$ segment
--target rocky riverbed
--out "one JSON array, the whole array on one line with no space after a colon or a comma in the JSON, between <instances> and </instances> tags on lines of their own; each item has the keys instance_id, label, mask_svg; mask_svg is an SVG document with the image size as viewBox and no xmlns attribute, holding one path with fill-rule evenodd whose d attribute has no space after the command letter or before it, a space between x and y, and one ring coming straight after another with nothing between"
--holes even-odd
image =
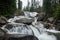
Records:
<instances>
[{"instance_id":1,"label":"rocky riverbed","mask_svg":"<svg viewBox=\"0 0 60 40\"><path fill-rule=\"evenodd\" d=\"M27 12L27 13L25 12L25 16L15 16L14 18L11 18L8 20L5 17L2 17L0 18L0 25L2 26L0 27L0 33L1 35L0 35L0 40L60 40L60 36L59 36L60 35L60 31L55 30L55 28L53 28L53 25L49 23L41 21L43 18L42 16L39 16L37 15L38 13L35 12L31 12L31 13L30 12ZM44 14L40 14L40 15L44 15ZM29 15L27 14L30 13ZM33 13L35 13L35 15ZM42 18L40 19L40 17ZM53 29L52 31L51 29ZM37 15L37 16L36 15ZM38 19L39 19L39 20ZM38 21L37 20L38 20ZM52 28L51 28L52 27ZM44 37L45 36L45 37Z\"/></svg>"}]
</instances>

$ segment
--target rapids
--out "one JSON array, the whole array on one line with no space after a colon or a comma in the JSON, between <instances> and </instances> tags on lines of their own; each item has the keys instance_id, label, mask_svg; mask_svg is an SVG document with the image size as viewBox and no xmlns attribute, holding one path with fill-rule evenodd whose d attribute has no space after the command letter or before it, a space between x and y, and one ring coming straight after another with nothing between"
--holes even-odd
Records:
<instances>
[{"instance_id":1,"label":"rapids","mask_svg":"<svg viewBox=\"0 0 60 40\"><path fill-rule=\"evenodd\" d=\"M35 12L33 12L32 14L32 11L29 15L28 13L30 12L23 12L25 13L25 16L15 16L15 17L8 20L8 23L9 21L12 26L12 28L11 29L7 29L6 26L8 25L5 25L1 28L5 30L6 30L8 34L19 34L32 35L36 36L39 40L57 40L55 36L53 35L49 35L47 32L47 31L52 32L52 30L49 30L43 27L45 26L41 23L39 22L37 22L37 17L34 17L38 14ZM33 24L31 25L22 24L16 23L13 21L18 20L22 18L28 18L28 19L32 18L33 17L35 21L31 23ZM56 32L55 30L53 33ZM35 13L35 15L33 14L34 13ZM57 31L57 33L58 33L58 32Z\"/></svg>"}]
</instances>

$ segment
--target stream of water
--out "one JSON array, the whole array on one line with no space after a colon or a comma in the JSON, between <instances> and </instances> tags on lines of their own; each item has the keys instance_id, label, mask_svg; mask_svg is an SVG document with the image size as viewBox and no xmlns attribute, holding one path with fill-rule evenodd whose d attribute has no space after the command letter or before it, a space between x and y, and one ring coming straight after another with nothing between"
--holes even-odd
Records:
<instances>
[{"instance_id":1,"label":"stream of water","mask_svg":"<svg viewBox=\"0 0 60 40\"><path fill-rule=\"evenodd\" d=\"M7 29L5 27L6 25L1 28L4 29L5 29L9 32L6 33L13 34L21 34L32 35L36 36L39 40L57 40L55 36L53 35L47 35L49 34L45 31L50 31L51 33L51 31L46 29L45 27L44 29L44 25L42 23L38 23L37 20L37 18L35 17L37 13L34 15L32 13L28 15L29 14L25 12L25 16L15 16L15 17L8 20L9 23L10 21L13 26L11 29ZM19 25L15 24L15 22L13 21L23 18L29 18L27 19L31 18L28 16L34 17L35 19L34 18L35 21L31 24L33 25L29 25L17 24ZM32 15L33 15L34 16L32 16Z\"/></svg>"}]
</instances>

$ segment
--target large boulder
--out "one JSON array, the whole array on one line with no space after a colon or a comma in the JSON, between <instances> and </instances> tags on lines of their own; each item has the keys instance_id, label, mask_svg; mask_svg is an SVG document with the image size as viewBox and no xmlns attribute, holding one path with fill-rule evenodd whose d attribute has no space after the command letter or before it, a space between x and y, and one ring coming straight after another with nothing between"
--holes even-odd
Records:
<instances>
[{"instance_id":1,"label":"large boulder","mask_svg":"<svg viewBox=\"0 0 60 40\"><path fill-rule=\"evenodd\" d=\"M0 24L1 26L7 23L7 19L5 17L1 16L0 19Z\"/></svg>"},{"instance_id":2,"label":"large boulder","mask_svg":"<svg viewBox=\"0 0 60 40\"><path fill-rule=\"evenodd\" d=\"M22 19L17 20L14 22L19 23L30 24L35 20L33 19L22 18Z\"/></svg>"},{"instance_id":3,"label":"large boulder","mask_svg":"<svg viewBox=\"0 0 60 40\"><path fill-rule=\"evenodd\" d=\"M57 20L55 24L56 24L56 29L60 31L60 20Z\"/></svg>"},{"instance_id":4,"label":"large boulder","mask_svg":"<svg viewBox=\"0 0 60 40\"><path fill-rule=\"evenodd\" d=\"M55 28L57 29L55 30L59 30L60 32L60 26L58 25L57 24Z\"/></svg>"},{"instance_id":5,"label":"large boulder","mask_svg":"<svg viewBox=\"0 0 60 40\"><path fill-rule=\"evenodd\" d=\"M53 34L57 37L57 40L60 40L60 33L55 33L57 34Z\"/></svg>"},{"instance_id":6,"label":"large boulder","mask_svg":"<svg viewBox=\"0 0 60 40\"><path fill-rule=\"evenodd\" d=\"M4 34L4 33L1 29L0 31L0 37L5 35Z\"/></svg>"},{"instance_id":7,"label":"large boulder","mask_svg":"<svg viewBox=\"0 0 60 40\"><path fill-rule=\"evenodd\" d=\"M44 19L45 13L39 13L38 15L37 13L38 21L42 21Z\"/></svg>"},{"instance_id":8,"label":"large boulder","mask_svg":"<svg viewBox=\"0 0 60 40\"><path fill-rule=\"evenodd\" d=\"M44 22L44 27L48 29L55 29L56 25L50 23Z\"/></svg>"},{"instance_id":9,"label":"large boulder","mask_svg":"<svg viewBox=\"0 0 60 40\"><path fill-rule=\"evenodd\" d=\"M46 20L51 23L54 21L54 18L52 17L50 17Z\"/></svg>"},{"instance_id":10,"label":"large boulder","mask_svg":"<svg viewBox=\"0 0 60 40\"><path fill-rule=\"evenodd\" d=\"M3 40L5 37L6 32L0 28L0 40Z\"/></svg>"},{"instance_id":11,"label":"large boulder","mask_svg":"<svg viewBox=\"0 0 60 40\"><path fill-rule=\"evenodd\" d=\"M7 34L9 35L5 38L8 40L38 40L35 36L31 35L20 35L19 33L17 37L17 34ZM19 36L19 37L18 38L18 36Z\"/></svg>"}]
</instances>

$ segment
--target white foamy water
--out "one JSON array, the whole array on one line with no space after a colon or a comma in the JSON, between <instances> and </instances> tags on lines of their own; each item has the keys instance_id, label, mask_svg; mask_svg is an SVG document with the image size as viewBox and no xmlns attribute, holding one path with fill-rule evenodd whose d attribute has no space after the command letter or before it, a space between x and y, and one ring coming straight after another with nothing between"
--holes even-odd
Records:
<instances>
[{"instance_id":1,"label":"white foamy water","mask_svg":"<svg viewBox=\"0 0 60 40\"><path fill-rule=\"evenodd\" d=\"M24 12L25 16L28 17L34 17L39 13L35 12Z\"/></svg>"},{"instance_id":2,"label":"white foamy water","mask_svg":"<svg viewBox=\"0 0 60 40\"><path fill-rule=\"evenodd\" d=\"M14 21L24 18L30 19L32 19L25 16L15 16L15 17L8 20L8 22L12 23L16 23Z\"/></svg>"},{"instance_id":3,"label":"white foamy water","mask_svg":"<svg viewBox=\"0 0 60 40\"><path fill-rule=\"evenodd\" d=\"M56 40L56 37L53 35L48 35L48 33L42 28L37 28L31 25L27 26L25 26L22 24L20 25L19 23L18 25L16 24L14 25L13 23L13 28L9 29L8 29L4 27L8 32L6 33L11 34L23 34L28 35L32 35L36 36L39 40Z\"/></svg>"},{"instance_id":4,"label":"white foamy water","mask_svg":"<svg viewBox=\"0 0 60 40\"><path fill-rule=\"evenodd\" d=\"M9 30L7 29L8 32L6 33L11 34L22 34L29 35L33 35L34 33L34 37L35 36L40 40L56 40L56 37L53 35L48 35L48 33L43 29L45 28L39 27L41 28L37 28L31 25L27 26L23 26L23 24L20 25L19 23L18 25L16 24L14 25L13 23L14 27ZM39 29L39 30L38 31L38 29ZM32 33L32 31L33 31L33 32Z\"/></svg>"},{"instance_id":5,"label":"white foamy water","mask_svg":"<svg viewBox=\"0 0 60 40\"><path fill-rule=\"evenodd\" d=\"M46 31L48 32L55 33L60 33L60 31L55 30L51 29L47 29Z\"/></svg>"},{"instance_id":6,"label":"white foamy water","mask_svg":"<svg viewBox=\"0 0 60 40\"><path fill-rule=\"evenodd\" d=\"M44 33L39 36L39 40L56 40L56 37L53 35L49 35L46 33Z\"/></svg>"},{"instance_id":7,"label":"white foamy water","mask_svg":"<svg viewBox=\"0 0 60 40\"><path fill-rule=\"evenodd\" d=\"M31 35L33 34L31 29L28 29L24 27L25 28L21 27L16 27L14 28L13 26L13 28L9 30L11 34L20 34Z\"/></svg>"},{"instance_id":8,"label":"white foamy water","mask_svg":"<svg viewBox=\"0 0 60 40\"><path fill-rule=\"evenodd\" d=\"M30 13L32 14L25 13L25 16L15 16L15 17L8 20L9 23L10 21L13 26L11 29L4 28L8 25L3 26L2 29L6 30L8 34L21 34L32 35L36 36L39 40L57 40L55 36L53 35L47 35L49 34L45 31L54 32L51 30L46 30L48 29L44 28L44 25L40 23L37 22L37 17L35 17L37 14L34 14ZM33 25L28 25L16 23L13 21L18 20L22 18L26 18L30 19L30 15L32 18L33 16L35 20L32 24ZM35 12L34 11L34 13L35 13ZM55 30L55 32L56 32L56 31Z\"/></svg>"},{"instance_id":9,"label":"white foamy water","mask_svg":"<svg viewBox=\"0 0 60 40\"><path fill-rule=\"evenodd\" d=\"M12 28L10 29L6 28L9 26L5 25L1 28L5 30L6 30L8 34L22 34L29 35L33 35L33 34L32 30L28 27L28 25L21 24L17 23L10 23L7 25L12 25Z\"/></svg>"},{"instance_id":10,"label":"white foamy water","mask_svg":"<svg viewBox=\"0 0 60 40\"><path fill-rule=\"evenodd\" d=\"M33 31L35 36L40 40L57 40L55 36L53 35L48 35L48 34L45 29L41 28L40 27L38 32L38 29L36 27L32 27L32 24L30 27Z\"/></svg>"}]
</instances>

